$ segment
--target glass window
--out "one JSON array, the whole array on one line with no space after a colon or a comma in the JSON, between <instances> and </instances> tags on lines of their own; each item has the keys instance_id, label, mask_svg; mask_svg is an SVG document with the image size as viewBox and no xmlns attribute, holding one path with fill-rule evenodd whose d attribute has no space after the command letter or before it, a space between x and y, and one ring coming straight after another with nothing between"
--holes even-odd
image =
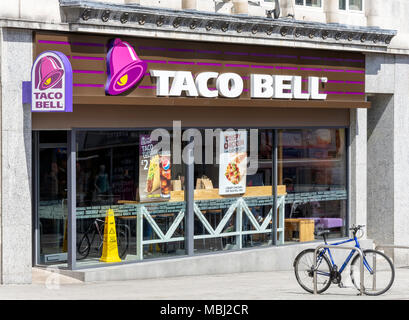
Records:
<instances>
[{"instance_id":1,"label":"glass window","mask_svg":"<svg viewBox=\"0 0 409 320\"><path fill-rule=\"evenodd\" d=\"M211 139L204 139L202 159L202 163L195 163L195 202L196 208L194 233L195 237L194 248L196 253L237 249L260 246L271 245L272 183L272 130L245 130L241 129L236 132L243 133L243 138L247 144L244 149L226 153L217 153L217 138L224 146L232 136L220 133ZM241 184L245 188L244 192L233 192L230 196L225 193L228 188L233 188ZM213 129L200 130L203 137L207 137ZM247 166L247 161L250 157L257 162ZM205 152L213 152L212 156L207 155L207 164ZM256 143L255 150L252 144ZM241 137L236 140L241 141ZM249 168L254 166L254 170Z\"/></svg>"},{"instance_id":2,"label":"glass window","mask_svg":"<svg viewBox=\"0 0 409 320\"><path fill-rule=\"evenodd\" d=\"M321 7L321 0L295 0L295 4L298 5L303 5L311 7Z\"/></svg>"},{"instance_id":3,"label":"glass window","mask_svg":"<svg viewBox=\"0 0 409 320\"><path fill-rule=\"evenodd\" d=\"M166 155L166 170L164 169L165 157L164 152L152 156L151 151L150 131L78 131L76 135L77 147L77 169L76 173L77 187L77 255L78 264L94 264L105 263L112 259L117 262L138 260L185 254L184 245L184 219L183 215L185 204L183 197L176 200L170 198L172 181L179 181L178 189L182 190L183 186L181 179L183 175L183 168L181 164L173 164L170 155ZM115 222L116 238L112 239L116 245L113 253L104 256L104 246L108 244L115 232L104 230L107 223ZM113 212L114 218L107 218ZM173 135L170 131L170 142Z\"/></svg>"},{"instance_id":4,"label":"glass window","mask_svg":"<svg viewBox=\"0 0 409 320\"><path fill-rule=\"evenodd\" d=\"M195 138L194 159L194 254L216 251L233 250L249 247L268 246L272 244L273 188L273 129L240 129L230 130L194 128L177 132L167 131L169 146L167 150L151 151L157 142L152 141L151 131L119 130L76 130L76 173L77 261L80 266L112 262L135 261L186 254L185 247L185 166L176 159L173 150L179 140L184 162L188 136ZM313 129L278 129L277 244L318 240L314 236L314 231L320 229L330 229L330 237L343 237L347 235L347 174L346 129L317 128ZM65 146L45 145L40 152L40 229L42 255L48 259L66 260L67 188L67 150ZM107 250L110 241L116 244L112 252ZM159 142L167 141L162 137Z\"/></svg>"},{"instance_id":5,"label":"glass window","mask_svg":"<svg viewBox=\"0 0 409 320\"><path fill-rule=\"evenodd\" d=\"M363 9L363 1L361 0L339 0L339 9L342 10L346 10L347 6L349 9L349 10L362 11Z\"/></svg>"},{"instance_id":6,"label":"glass window","mask_svg":"<svg viewBox=\"0 0 409 320\"><path fill-rule=\"evenodd\" d=\"M39 152L39 183L38 222L40 235L39 240L40 264L54 264L65 263L67 259L67 219L68 215L67 198L67 151L65 147L51 147L49 148L41 148Z\"/></svg>"},{"instance_id":7,"label":"glass window","mask_svg":"<svg viewBox=\"0 0 409 320\"><path fill-rule=\"evenodd\" d=\"M52 130L54 131L41 131L39 134L39 143L42 144L66 144L67 142L67 131L56 131Z\"/></svg>"},{"instance_id":8,"label":"glass window","mask_svg":"<svg viewBox=\"0 0 409 320\"><path fill-rule=\"evenodd\" d=\"M346 236L346 208L347 202L346 179L346 156L345 129L324 129L279 130L279 159L278 163L279 175L279 184L284 183L287 191L286 204L286 241L309 241L314 240L313 229L330 229L332 238Z\"/></svg>"},{"instance_id":9,"label":"glass window","mask_svg":"<svg viewBox=\"0 0 409 320\"><path fill-rule=\"evenodd\" d=\"M37 262L40 264L54 264L62 267L66 267L68 245L67 240L68 236L67 231L68 214L67 195L67 131L42 131L37 134L33 135L33 143L38 136L39 147L38 151L35 148L36 143L33 144L33 153L37 152L38 158L38 163L34 163L36 180L34 186L39 188L36 201L37 219L34 224L38 229L39 234L38 241L36 244L39 254Z\"/></svg>"},{"instance_id":10,"label":"glass window","mask_svg":"<svg viewBox=\"0 0 409 320\"><path fill-rule=\"evenodd\" d=\"M349 0L349 9L351 10L362 11L362 2L364 1L360 0Z\"/></svg>"}]
</instances>

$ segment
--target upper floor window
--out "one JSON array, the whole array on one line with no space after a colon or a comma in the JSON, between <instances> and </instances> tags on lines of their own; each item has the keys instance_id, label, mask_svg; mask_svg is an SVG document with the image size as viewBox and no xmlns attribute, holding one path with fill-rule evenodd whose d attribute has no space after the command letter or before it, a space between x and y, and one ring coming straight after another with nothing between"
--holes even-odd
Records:
<instances>
[{"instance_id":1,"label":"upper floor window","mask_svg":"<svg viewBox=\"0 0 409 320\"><path fill-rule=\"evenodd\" d=\"M363 0L339 0L339 9L341 10L345 10L362 11L363 9Z\"/></svg>"},{"instance_id":2,"label":"upper floor window","mask_svg":"<svg viewBox=\"0 0 409 320\"><path fill-rule=\"evenodd\" d=\"M321 7L322 5L322 1L320 0L295 0L295 4L298 5L302 5L312 7Z\"/></svg>"}]
</instances>

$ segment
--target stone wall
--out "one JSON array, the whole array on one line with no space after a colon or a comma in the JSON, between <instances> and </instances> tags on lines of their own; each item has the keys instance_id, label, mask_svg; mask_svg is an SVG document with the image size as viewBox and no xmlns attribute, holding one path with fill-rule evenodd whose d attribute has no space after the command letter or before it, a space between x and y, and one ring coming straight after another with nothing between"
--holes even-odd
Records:
<instances>
[{"instance_id":1,"label":"stone wall","mask_svg":"<svg viewBox=\"0 0 409 320\"><path fill-rule=\"evenodd\" d=\"M28 30L8 29L2 28L0 32L0 81L1 91L0 95L1 107L1 184L0 188L1 196L1 263L2 269L1 282L5 284L10 283L31 283L32 252L31 254L32 241L31 237L32 229L31 178L32 173L31 162L32 157L31 146L31 106L22 104L22 81L30 80L30 73L32 62L32 33Z\"/></svg>"},{"instance_id":2,"label":"stone wall","mask_svg":"<svg viewBox=\"0 0 409 320\"><path fill-rule=\"evenodd\" d=\"M349 183L350 189L350 205L349 209L350 215L350 225L366 225L367 217L367 205L366 201L367 197L367 156L366 152L367 148L367 133L366 129L367 125L367 109L351 109L350 114L350 148L349 161L350 179Z\"/></svg>"},{"instance_id":3,"label":"stone wall","mask_svg":"<svg viewBox=\"0 0 409 320\"><path fill-rule=\"evenodd\" d=\"M401 55L368 54L366 61L367 67L366 92L370 94L369 99L372 103L372 107L368 112L368 234L378 244L409 245L409 216L407 212L409 205L409 150L408 146L409 136L409 114L407 106L409 80L407 76L409 72L409 57ZM396 265L409 265L409 252L402 250L388 250L389 254L394 255Z\"/></svg>"},{"instance_id":4,"label":"stone wall","mask_svg":"<svg viewBox=\"0 0 409 320\"><path fill-rule=\"evenodd\" d=\"M338 10L338 0L324 0L322 8L317 8L302 6L296 6L294 0L280 0L281 12L281 17L285 18L292 14L296 20L329 23L336 23L361 26L372 26L387 29L398 29L398 34L392 41L389 47L401 53L405 53L409 48L409 21L407 17L409 10L409 1L403 0L365 0L363 12ZM120 5L138 5L179 10L187 9L224 14L243 14L253 16L266 17L266 11L274 7L271 3L267 5L263 2L249 2L245 5L243 0L222 0L218 1L208 0L88 0L92 2L97 2ZM63 22L58 0L13 0L9 1L0 1L0 19L21 19L25 21L35 21L49 23L59 23Z\"/></svg>"}]
</instances>

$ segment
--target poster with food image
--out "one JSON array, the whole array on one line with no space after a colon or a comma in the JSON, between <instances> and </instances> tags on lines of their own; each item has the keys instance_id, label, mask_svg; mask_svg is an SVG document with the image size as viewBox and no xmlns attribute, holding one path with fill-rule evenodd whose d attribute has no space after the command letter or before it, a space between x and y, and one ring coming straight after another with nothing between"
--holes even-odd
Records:
<instances>
[{"instance_id":1,"label":"poster with food image","mask_svg":"<svg viewBox=\"0 0 409 320\"><path fill-rule=\"evenodd\" d=\"M166 170L163 169L164 158L161 154L155 153L152 150L157 141L152 141L149 135L140 135L139 160L139 196L141 202L164 201L170 199L170 190L167 186L167 177L169 177L169 185L170 183L170 154L166 159L169 161L165 165Z\"/></svg>"},{"instance_id":2,"label":"poster with food image","mask_svg":"<svg viewBox=\"0 0 409 320\"><path fill-rule=\"evenodd\" d=\"M247 159L247 131L231 131L221 132L220 140L219 177L219 195L227 195L242 194L246 192Z\"/></svg>"},{"instance_id":3,"label":"poster with food image","mask_svg":"<svg viewBox=\"0 0 409 320\"><path fill-rule=\"evenodd\" d=\"M166 152L162 152L160 155L159 159L160 175L160 191L161 197L165 199L169 199L170 197L170 192L172 188L171 181L171 168L170 153Z\"/></svg>"}]
</instances>

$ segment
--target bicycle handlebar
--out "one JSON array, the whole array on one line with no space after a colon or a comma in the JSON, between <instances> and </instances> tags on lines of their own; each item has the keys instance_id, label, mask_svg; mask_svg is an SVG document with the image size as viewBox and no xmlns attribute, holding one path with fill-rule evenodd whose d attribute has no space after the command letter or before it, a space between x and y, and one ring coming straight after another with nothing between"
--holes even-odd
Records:
<instances>
[{"instance_id":1,"label":"bicycle handlebar","mask_svg":"<svg viewBox=\"0 0 409 320\"><path fill-rule=\"evenodd\" d=\"M364 227L366 226L364 225L355 225L357 226L353 225L349 230L359 230L363 228Z\"/></svg>"},{"instance_id":2,"label":"bicycle handlebar","mask_svg":"<svg viewBox=\"0 0 409 320\"><path fill-rule=\"evenodd\" d=\"M348 230L353 231L353 233L355 236L357 232L365 227L365 225L354 225Z\"/></svg>"}]
</instances>

